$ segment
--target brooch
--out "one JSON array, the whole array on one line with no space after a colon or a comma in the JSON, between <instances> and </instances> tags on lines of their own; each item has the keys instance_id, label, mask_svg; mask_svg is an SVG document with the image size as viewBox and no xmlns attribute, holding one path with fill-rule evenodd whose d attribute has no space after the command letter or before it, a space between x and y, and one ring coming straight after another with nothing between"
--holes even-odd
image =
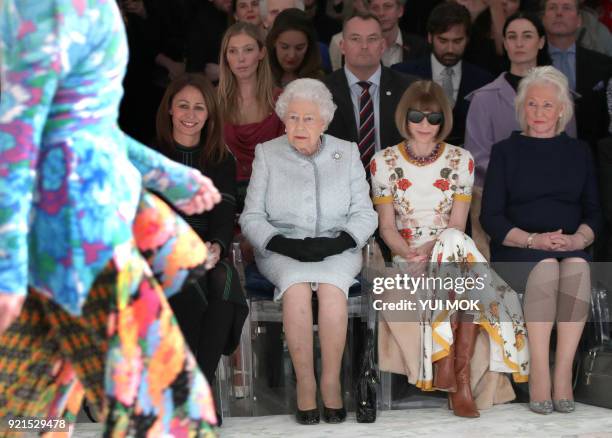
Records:
<instances>
[{"instance_id":1,"label":"brooch","mask_svg":"<svg viewBox=\"0 0 612 438\"><path fill-rule=\"evenodd\" d=\"M338 151L337 151L332 154L332 158L337 161L341 159L342 158L342 154Z\"/></svg>"}]
</instances>

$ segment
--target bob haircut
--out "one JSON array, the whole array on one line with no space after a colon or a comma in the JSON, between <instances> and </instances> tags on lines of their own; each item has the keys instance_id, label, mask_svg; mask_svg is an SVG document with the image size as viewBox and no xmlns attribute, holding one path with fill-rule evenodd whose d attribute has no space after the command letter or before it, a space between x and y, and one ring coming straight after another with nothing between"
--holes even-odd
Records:
<instances>
[{"instance_id":1,"label":"bob haircut","mask_svg":"<svg viewBox=\"0 0 612 438\"><path fill-rule=\"evenodd\" d=\"M438 142L444 141L452 130L453 122L452 108L441 86L430 80L420 80L412 83L406 90L402 96L395 112L395 123L398 130L404 139L408 139L411 137L408 127L407 115L410 110L426 111L433 112L441 112L443 115L443 120L441 124L435 140Z\"/></svg>"},{"instance_id":2,"label":"bob haircut","mask_svg":"<svg viewBox=\"0 0 612 438\"><path fill-rule=\"evenodd\" d=\"M164 154L170 157L174 149L173 127L170 111L175 95L188 86L194 87L202 94L208 115L200 136L200 141L198 147L202 149L200 168L207 164L218 164L225 158L228 152L224 142L222 133L223 125L217 102L216 92L212 84L204 75L196 73L184 73L171 81L166 90L157 111L156 122L157 145Z\"/></svg>"},{"instance_id":3,"label":"bob haircut","mask_svg":"<svg viewBox=\"0 0 612 438\"><path fill-rule=\"evenodd\" d=\"M543 66L531 69L527 75L520 81L515 100L515 109L517 119L523 132L527 133L527 127L524 108L525 101L527 93L530 88L545 85L549 85L555 87L557 91L557 98L559 103L562 107L561 113L556 126L555 134L559 134L564 131L567 125L573 116L573 109L574 105L570 93L567 79L564 74L552 66Z\"/></svg>"},{"instance_id":4,"label":"bob haircut","mask_svg":"<svg viewBox=\"0 0 612 438\"><path fill-rule=\"evenodd\" d=\"M308 78L297 79L289 83L279 97L277 101L275 110L279 118L283 121L290 102L294 99L301 99L313 102L318 105L321 116L325 122L325 130L332 120L337 106L334 104L332 95L328 88L319 80Z\"/></svg>"}]
</instances>

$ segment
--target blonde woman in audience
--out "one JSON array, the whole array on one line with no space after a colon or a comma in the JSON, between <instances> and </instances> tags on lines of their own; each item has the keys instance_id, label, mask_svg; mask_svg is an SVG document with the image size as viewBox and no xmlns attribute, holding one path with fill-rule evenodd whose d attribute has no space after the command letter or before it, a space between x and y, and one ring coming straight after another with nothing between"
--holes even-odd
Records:
<instances>
[{"instance_id":1,"label":"blonde woman in audience","mask_svg":"<svg viewBox=\"0 0 612 438\"><path fill-rule=\"evenodd\" d=\"M237 161L237 191L238 213L242 210L247 187L251 174L256 145L278 137L284 133L284 126L274 111L275 101L281 91L275 87L268 60L268 55L261 29L250 23L240 22L231 26L226 32L222 41L220 63L220 77L218 89L219 106L224 125L224 140Z\"/></svg>"}]
</instances>

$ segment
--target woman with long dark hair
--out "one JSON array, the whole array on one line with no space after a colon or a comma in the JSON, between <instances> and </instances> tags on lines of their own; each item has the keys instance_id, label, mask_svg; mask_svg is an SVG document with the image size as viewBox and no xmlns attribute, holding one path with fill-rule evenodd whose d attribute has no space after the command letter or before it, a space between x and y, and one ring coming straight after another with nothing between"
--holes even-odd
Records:
<instances>
[{"instance_id":1,"label":"woman with long dark hair","mask_svg":"<svg viewBox=\"0 0 612 438\"><path fill-rule=\"evenodd\" d=\"M321 64L321 58L315 29L312 22L305 12L293 8L282 11L276 19L266 39L266 46L269 53L269 62L276 84L281 87L298 78L307 78L322 79L324 75Z\"/></svg>"},{"instance_id":2,"label":"woman with long dark hair","mask_svg":"<svg viewBox=\"0 0 612 438\"><path fill-rule=\"evenodd\" d=\"M157 113L157 147L169 158L201 171L210 177L222 195L222 202L211 211L184 218L209 248L208 272L195 283L184 288L182 292L171 298L170 302L186 339L207 379L212 382L221 354L231 354L238 344L242 326L248 312L243 292L234 268L226 261L233 235L233 225L236 208L235 160L223 142L221 117L216 100L216 93L210 82L202 74L183 74L171 82L165 93Z\"/></svg>"}]
</instances>

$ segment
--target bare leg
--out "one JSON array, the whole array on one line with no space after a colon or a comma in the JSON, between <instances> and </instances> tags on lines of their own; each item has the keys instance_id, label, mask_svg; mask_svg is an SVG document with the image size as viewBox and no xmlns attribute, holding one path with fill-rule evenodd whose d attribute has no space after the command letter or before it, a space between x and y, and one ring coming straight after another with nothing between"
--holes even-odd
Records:
<instances>
[{"instance_id":1,"label":"bare leg","mask_svg":"<svg viewBox=\"0 0 612 438\"><path fill-rule=\"evenodd\" d=\"M320 284L317 292L319 304L319 314L318 319L319 333L322 355L321 392L324 405L329 408L337 409L343 406L340 381L341 365L346 339L348 318L347 301L345 294L338 288L329 284Z\"/></svg>"},{"instance_id":2,"label":"bare leg","mask_svg":"<svg viewBox=\"0 0 612 438\"><path fill-rule=\"evenodd\" d=\"M312 292L310 286L304 282L289 287L283 296L283 326L297 380L296 390L297 394L297 405L299 410L310 410L316 408L316 382L314 373L313 354L313 338L312 329L313 325L312 308Z\"/></svg>"},{"instance_id":3,"label":"bare leg","mask_svg":"<svg viewBox=\"0 0 612 438\"><path fill-rule=\"evenodd\" d=\"M573 400L572 385L572 366L577 347L581 337L588 314L590 299L591 284L589 267L587 262L579 257L562 260L560 268L560 291L558 300L557 347L555 358L554 381L554 398Z\"/></svg>"},{"instance_id":4,"label":"bare leg","mask_svg":"<svg viewBox=\"0 0 612 438\"><path fill-rule=\"evenodd\" d=\"M531 401L538 402L551 399L551 385L549 359L550 337L555 318L559 278L559 264L556 259L546 259L537 264L531 272L528 278L524 305L530 355L530 365L529 388Z\"/></svg>"}]
</instances>

